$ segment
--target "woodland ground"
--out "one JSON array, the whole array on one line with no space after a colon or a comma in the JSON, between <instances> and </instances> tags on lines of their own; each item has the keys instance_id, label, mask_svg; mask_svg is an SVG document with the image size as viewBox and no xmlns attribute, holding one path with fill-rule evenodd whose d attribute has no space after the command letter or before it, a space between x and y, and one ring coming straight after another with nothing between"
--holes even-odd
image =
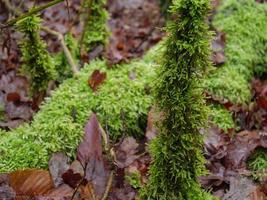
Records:
<instances>
[{"instance_id":1,"label":"woodland ground","mask_svg":"<svg viewBox=\"0 0 267 200\"><path fill-rule=\"evenodd\" d=\"M155 69L160 63L161 53L164 49L163 41L165 34L163 29L166 19L155 0L129 0L125 1L109 0L107 6L110 16L108 22L110 33L108 46L98 45L88 52L83 52L79 59L75 56L77 52L77 41L69 36L69 47L76 62L82 64L86 63L77 76L73 78L63 54L58 39L42 31L41 37L47 42L48 50L54 57L61 74L48 90L46 96L51 98L44 100L43 96L33 99L29 95L29 82L25 76L20 75L19 70L21 64L19 45L22 35L12 28L4 30L1 35L0 64L0 94L1 112L0 171L4 173L0 177L0 199L11 199L16 195L24 198L34 195L36 199L70 198L77 189L75 199L99 197L110 199L130 200L138 197L138 191L147 182L148 170L151 160L147 144L158 134L154 124L160 117L153 113L153 101L151 97L151 89L155 80ZM266 55L267 49L267 5L264 1L242 0L226 0L221 2L213 0L213 11L209 21L211 29L215 32L215 38L212 43L214 67L207 72L207 78L202 82L209 109L209 127L200 129L205 138L205 153L209 175L198 178L203 186L221 199L267 199L267 141L267 83L266 79L267 65ZM59 4L42 12L43 24L63 34L71 33L74 38L78 38L82 31L82 25L77 16L80 6L80 0L72 0L68 9L65 3ZM4 24L12 15L10 10L0 1L0 23ZM89 84L96 81L92 75L97 70L105 74L104 80L94 84ZM25 10L33 5L33 1L24 1L20 10ZM85 158L89 156L97 161L100 156L100 161L93 164ZM81 180L91 180L93 176L97 181L80 184ZM107 135L107 140L100 138L104 130ZM83 170L79 162L87 164L87 168ZM48 171L35 169L36 168L48 169L52 175L52 180ZM35 170L17 171L26 168L33 168ZM18 6L19 1L15 0L11 4ZM40 4L48 1L37 1ZM98 169L94 172L90 167ZM37 184L38 179L42 184Z\"/></svg>"}]
</instances>

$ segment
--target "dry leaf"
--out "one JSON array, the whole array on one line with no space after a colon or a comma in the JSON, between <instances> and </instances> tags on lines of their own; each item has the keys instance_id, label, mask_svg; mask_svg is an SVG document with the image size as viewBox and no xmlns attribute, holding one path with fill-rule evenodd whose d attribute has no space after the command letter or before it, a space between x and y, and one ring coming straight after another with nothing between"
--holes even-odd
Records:
<instances>
[{"instance_id":1,"label":"dry leaf","mask_svg":"<svg viewBox=\"0 0 267 200\"><path fill-rule=\"evenodd\" d=\"M92 74L89 80L88 79L88 83L92 90L95 92L99 87L105 80L107 76L106 72L103 72L103 73L98 70L95 70Z\"/></svg>"}]
</instances>

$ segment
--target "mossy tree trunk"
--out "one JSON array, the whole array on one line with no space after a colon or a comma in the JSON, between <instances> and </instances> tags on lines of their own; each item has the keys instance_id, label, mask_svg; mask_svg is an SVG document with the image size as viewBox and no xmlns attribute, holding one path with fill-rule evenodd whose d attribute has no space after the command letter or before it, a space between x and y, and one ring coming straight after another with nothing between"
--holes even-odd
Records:
<instances>
[{"instance_id":1,"label":"mossy tree trunk","mask_svg":"<svg viewBox=\"0 0 267 200\"><path fill-rule=\"evenodd\" d=\"M197 181L197 177L205 173L205 160L202 154L203 137L199 132L199 128L205 126L206 114L205 102L202 93L199 82L205 70L210 64L209 58L210 54L210 39L211 35L205 22L210 6L210 0L174 0L171 9L171 14L176 15L176 20L168 24L167 30L170 34L166 42L166 50L163 57L163 63L158 72L158 78L155 84L155 102L159 111L164 113L161 121L159 125L160 130L160 134L151 144L151 151L153 158L153 162L150 171L150 177L148 185L141 193L141 199L180 200L205 200L213 198L209 194L202 190Z\"/></svg>"}]
</instances>

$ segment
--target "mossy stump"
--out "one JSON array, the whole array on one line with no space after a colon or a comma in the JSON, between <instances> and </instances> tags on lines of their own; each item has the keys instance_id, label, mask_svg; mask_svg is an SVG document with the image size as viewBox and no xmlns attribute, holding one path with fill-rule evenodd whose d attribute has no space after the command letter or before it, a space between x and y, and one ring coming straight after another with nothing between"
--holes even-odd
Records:
<instances>
[{"instance_id":1,"label":"mossy stump","mask_svg":"<svg viewBox=\"0 0 267 200\"><path fill-rule=\"evenodd\" d=\"M212 199L209 193L205 192L197 182L197 178L205 173L205 160L202 154L203 142L202 136L199 132L199 128L205 126L206 116L206 110L204 98L200 86L200 80L206 69L210 64L210 42L211 34L205 21L210 8L210 0L174 0L170 10L172 15L176 15L176 19L167 25L167 30L169 34L165 44L166 48L163 58L162 66L158 70L157 76L158 78L155 84L155 103L159 111L164 113L159 126L160 134L150 145L153 161L150 170L150 175L149 182L145 189L141 191L141 199L146 200L205 200Z\"/></svg>"}]
</instances>

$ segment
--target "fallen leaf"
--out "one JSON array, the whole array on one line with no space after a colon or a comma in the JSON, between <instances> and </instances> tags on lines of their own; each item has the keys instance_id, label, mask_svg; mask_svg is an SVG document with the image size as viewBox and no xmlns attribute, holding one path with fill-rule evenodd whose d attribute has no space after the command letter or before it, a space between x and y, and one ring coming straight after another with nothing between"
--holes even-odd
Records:
<instances>
[{"instance_id":1,"label":"fallen leaf","mask_svg":"<svg viewBox=\"0 0 267 200\"><path fill-rule=\"evenodd\" d=\"M139 146L135 139L132 137L128 137L126 138L125 138L116 151L116 156L117 160L116 160L118 168L124 168L128 166L136 160L139 156L135 154L138 152L138 146Z\"/></svg>"},{"instance_id":2,"label":"fallen leaf","mask_svg":"<svg viewBox=\"0 0 267 200\"><path fill-rule=\"evenodd\" d=\"M92 90L95 92L99 87L105 80L107 76L106 72L103 72L103 73L98 70L95 70L91 75L90 80L89 78L88 83Z\"/></svg>"},{"instance_id":3,"label":"fallen leaf","mask_svg":"<svg viewBox=\"0 0 267 200\"><path fill-rule=\"evenodd\" d=\"M260 187L256 186L252 181L248 179L243 177L244 178L231 178L230 185L230 190L226 193L222 199L223 200L262 200L266 199L266 198L265 194L261 192Z\"/></svg>"},{"instance_id":4,"label":"fallen leaf","mask_svg":"<svg viewBox=\"0 0 267 200\"><path fill-rule=\"evenodd\" d=\"M108 177L108 169L105 168L104 161L102 154L102 139L101 141L102 132L101 128L97 119L96 114L93 113L85 127L85 134L83 139L78 147L77 154L77 160L81 162L82 165L85 169L85 179L90 183L91 183L95 193L99 199L103 195L107 181Z\"/></svg>"},{"instance_id":5,"label":"fallen leaf","mask_svg":"<svg viewBox=\"0 0 267 200\"><path fill-rule=\"evenodd\" d=\"M67 171L62 174L62 178L66 184L67 184L73 188L76 188L78 185L82 180L84 176L84 169L80 162L76 160L71 164L71 165Z\"/></svg>"},{"instance_id":6,"label":"fallen leaf","mask_svg":"<svg viewBox=\"0 0 267 200\"><path fill-rule=\"evenodd\" d=\"M68 162L69 159L68 158L65 153L59 152L58 153L54 153L49 161L49 170L53 180L54 185L56 188L62 184L63 183L62 174L67 171L69 167Z\"/></svg>"},{"instance_id":7,"label":"fallen leaf","mask_svg":"<svg viewBox=\"0 0 267 200\"><path fill-rule=\"evenodd\" d=\"M34 197L46 194L47 193L54 188L53 182L49 172L44 170L34 169L30 169L26 170L21 170L9 173L10 181L10 186L15 190L16 194L16 198L20 197L23 198L30 197Z\"/></svg>"}]
</instances>

